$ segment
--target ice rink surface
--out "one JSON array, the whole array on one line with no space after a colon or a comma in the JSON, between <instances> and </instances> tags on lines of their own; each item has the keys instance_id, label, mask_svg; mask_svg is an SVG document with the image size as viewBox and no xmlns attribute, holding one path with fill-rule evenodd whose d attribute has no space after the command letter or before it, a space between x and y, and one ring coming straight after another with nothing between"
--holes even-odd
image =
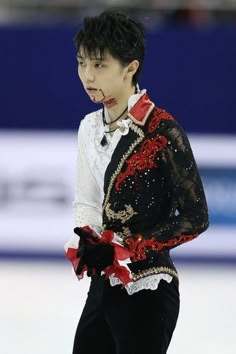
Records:
<instances>
[{"instance_id":1,"label":"ice rink surface","mask_svg":"<svg viewBox=\"0 0 236 354\"><path fill-rule=\"evenodd\" d=\"M0 354L71 354L73 338L77 324L85 299L89 284L89 278L78 281L72 274L70 264L66 261L50 262L37 261L31 262L16 262L0 261L1 292L0 313ZM236 307L235 303L236 295L236 267L221 265L195 265L187 264L176 264L179 272L180 280L181 308L178 323L169 349L168 354L236 354L235 330Z\"/></svg>"}]
</instances>

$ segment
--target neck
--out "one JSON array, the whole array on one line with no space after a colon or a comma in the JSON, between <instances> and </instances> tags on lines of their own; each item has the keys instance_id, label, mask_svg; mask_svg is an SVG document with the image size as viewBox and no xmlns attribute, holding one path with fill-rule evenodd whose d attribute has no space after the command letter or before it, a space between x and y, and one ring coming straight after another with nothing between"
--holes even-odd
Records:
<instances>
[{"instance_id":1,"label":"neck","mask_svg":"<svg viewBox=\"0 0 236 354\"><path fill-rule=\"evenodd\" d=\"M128 90L121 96L116 100L114 100L115 104L111 107L109 107L106 105L105 105L110 118L110 124L114 123L118 121L118 116L120 120L121 119L127 115L127 111L126 108L128 105L128 101L131 95L132 96L135 92L135 87L133 86ZM123 114L121 113L124 112Z\"/></svg>"}]
</instances>

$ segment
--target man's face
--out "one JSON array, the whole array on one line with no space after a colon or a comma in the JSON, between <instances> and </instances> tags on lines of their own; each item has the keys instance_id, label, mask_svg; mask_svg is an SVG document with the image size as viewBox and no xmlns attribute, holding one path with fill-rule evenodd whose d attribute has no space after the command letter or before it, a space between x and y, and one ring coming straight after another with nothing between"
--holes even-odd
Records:
<instances>
[{"instance_id":1,"label":"man's face","mask_svg":"<svg viewBox=\"0 0 236 354\"><path fill-rule=\"evenodd\" d=\"M77 57L78 63L78 74L81 81L83 85L85 90L90 97L93 102L99 103L103 103L109 108L116 104L122 94L124 88L127 84L127 80L125 80L125 75L127 71L127 68L122 66L118 60L112 57L106 50L102 59L99 54L95 57L90 57L86 56L83 50L81 49Z\"/></svg>"}]
</instances>

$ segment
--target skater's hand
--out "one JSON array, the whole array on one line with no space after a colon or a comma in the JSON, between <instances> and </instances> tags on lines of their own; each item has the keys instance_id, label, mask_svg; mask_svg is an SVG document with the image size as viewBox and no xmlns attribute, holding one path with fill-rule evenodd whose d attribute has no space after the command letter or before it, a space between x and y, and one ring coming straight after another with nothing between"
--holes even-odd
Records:
<instances>
[{"instance_id":1,"label":"skater's hand","mask_svg":"<svg viewBox=\"0 0 236 354\"><path fill-rule=\"evenodd\" d=\"M100 274L102 270L109 266L113 264L114 258L114 246L107 242L100 242L100 238L96 236L91 232L86 231L84 228L75 227L74 231L80 238L79 247L77 253L79 259L79 263L76 272L79 276L84 271L84 267L87 266L87 275L90 276L94 274Z\"/></svg>"},{"instance_id":2,"label":"skater's hand","mask_svg":"<svg viewBox=\"0 0 236 354\"><path fill-rule=\"evenodd\" d=\"M98 242L99 238L90 228L86 227L78 227L74 228L74 233L78 235L80 238L80 243L82 244L87 242L91 243L95 243ZM87 231L88 230L90 231Z\"/></svg>"},{"instance_id":3,"label":"skater's hand","mask_svg":"<svg viewBox=\"0 0 236 354\"><path fill-rule=\"evenodd\" d=\"M100 242L102 243L99 243L89 247L85 247L83 251L83 260L89 269L95 269L97 274L98 273L99 273L107 267L113 264L114 258L114 246L109 243L104 242Z\"/></svg>"},{"instance_id":4,"label":"skater's hand","mask_svg":"<svg viewBox=\"0 0 236 354\"><path fill-rule=\"evenodd\" d=\"M83 228L75 227L74 231L80 238L79 245L77 253L77 257L79 258L79 262L78 266L76 270L76 274L79 275L83 273L85 265L87 266L87 275L90 276L96 271L91 267L86 264L84 258L85 253L91 248L93 248L96 243L98 242L99 238L95 236L90 232L87 231Z\"/></svg>"}]
</instances>

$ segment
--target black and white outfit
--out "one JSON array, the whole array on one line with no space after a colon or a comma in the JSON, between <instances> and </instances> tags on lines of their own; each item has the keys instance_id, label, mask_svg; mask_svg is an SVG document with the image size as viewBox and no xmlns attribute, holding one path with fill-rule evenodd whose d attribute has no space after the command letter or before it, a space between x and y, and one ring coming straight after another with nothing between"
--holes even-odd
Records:
<instances>
[{"instance_id":1,"label":"black and white outfit","mask_svg":"<svg viewBox=\"0 0 236 354\"><path fill-rule=\"evenodd\" d=\"M105 133L107 129L102 116L105 112L105 121L109 121L108 113L101 109L86 116L81 122L78 135L78 173L76 193L73 208L76 226L81 227L88 226L102 236L105 232L112 232L112 243L129 252L129 256L116 261L116 267L106 268L102 274L92 276L91 284L86 303L80 319L75 337L73 354L91 354L96 351L108 354L166 354L178 318L179 308L178 274L169 254L170 249L194 239L208 227L208 211L203 187L189 142L184 131L171 115L151 102L145 89L129 98L127 117L119 123L119 127L112 135ZM67 256L72 262L75 270L77 266L75 253L73 258L69 253L78 248L79 237L75 236L66 246Z\"/></svg>"}]
</instances>

